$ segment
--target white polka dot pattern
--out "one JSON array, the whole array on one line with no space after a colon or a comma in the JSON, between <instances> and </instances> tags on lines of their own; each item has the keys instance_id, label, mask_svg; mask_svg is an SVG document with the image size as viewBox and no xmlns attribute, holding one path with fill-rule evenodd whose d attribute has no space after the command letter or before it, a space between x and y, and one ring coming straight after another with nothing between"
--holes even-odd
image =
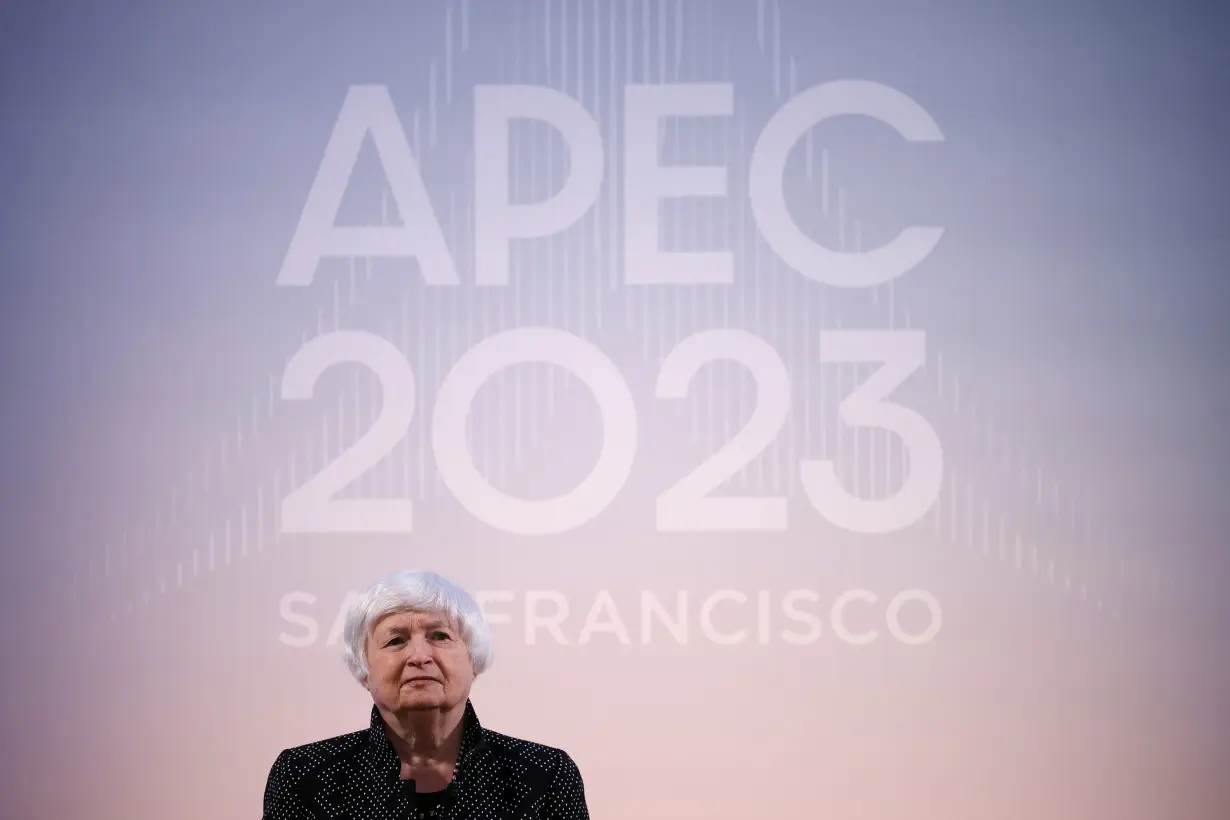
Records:
<instances>
[{"instance_id":1,"label":"white polka dot pattern","mask_svg":"<svg viewBox=\"0 0 1230 820\"><path fill-rule=\"evenodd\" d=\"M507 736L481 727L472 705L467 701L461 750L453 781L428 812L420 807L399 779L400 762L386 734L379 712L373 707L368 729L285 750L274 761L264 793L264 820L394 820L427 817L454 820L589 820L582 777L573 759L563 750Z\"/></svg>"}]
</instances>

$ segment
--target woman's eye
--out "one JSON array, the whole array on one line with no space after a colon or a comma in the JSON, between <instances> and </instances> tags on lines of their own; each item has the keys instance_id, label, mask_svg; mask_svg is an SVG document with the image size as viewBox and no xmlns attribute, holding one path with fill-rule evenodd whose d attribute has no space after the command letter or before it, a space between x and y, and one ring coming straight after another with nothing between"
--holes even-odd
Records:
<instances>
[{"instance_id":1,"label":"woman's eye","mask_svg":"<svg viewBox=\"0 0 1230 820\"><path fill-rule=\"evenodd\" d=\"M404 638L400 637L394 637L387 642L385 646L393 646L404 642Z\"/></svg>"},{"instance_id":2,"label":"woman's eye","mask_svg":"<svg viewBox=\"0 0 1230 820\"><path fill-rule=\"evenodd\" d=\"M433 635L433 640L447 640L451 637L447 633L441 632L434 632Z\"/></svg>"}]
</instances>

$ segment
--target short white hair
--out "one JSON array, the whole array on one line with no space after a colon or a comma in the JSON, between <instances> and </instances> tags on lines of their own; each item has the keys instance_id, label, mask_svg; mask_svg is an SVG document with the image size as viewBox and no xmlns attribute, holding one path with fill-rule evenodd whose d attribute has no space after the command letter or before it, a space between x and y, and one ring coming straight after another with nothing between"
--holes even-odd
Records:
<instances>
[{"instance_id":1,"label":"short white hair","mask_svg":"<svg viewBox=\"0 0 1230 820\"><path fill-rule=\"evenodd\" d=\"M472 596L460 586L436 573L422 570L408 570L393 573L378 580L360 594L348 609L343 632L343 656L348 669L360 683L365 682L369 671L366 652L367 639L374 624L386 615L401 612L412 612L441 614L458 628L477 676L489 668L493 659L490 626L481 608Z\"/></svg>"}]
</instances>

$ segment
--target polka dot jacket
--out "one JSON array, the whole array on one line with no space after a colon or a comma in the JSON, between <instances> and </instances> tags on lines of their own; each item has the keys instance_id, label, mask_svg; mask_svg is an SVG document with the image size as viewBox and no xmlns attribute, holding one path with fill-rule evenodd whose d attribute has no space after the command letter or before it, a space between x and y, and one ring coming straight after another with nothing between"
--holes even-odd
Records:
<instances>
[{"instance_id":1,"label":"polka dot jacket","mask_svg":"<svg viewBox=\"0 0 1230 820\"><path fill-rule=\"evenodd\" d=\"M285 750L273 762L264 793L263 820L429 820L589 820L583 782L577 764L562 750L499 734L481 726L471 703L467 702L461 748L453 781L445 791L432 795L417 795L400 780L400 761L386 734L379 712L373 707L368 729Z\"/></svg>"}]
</instances>

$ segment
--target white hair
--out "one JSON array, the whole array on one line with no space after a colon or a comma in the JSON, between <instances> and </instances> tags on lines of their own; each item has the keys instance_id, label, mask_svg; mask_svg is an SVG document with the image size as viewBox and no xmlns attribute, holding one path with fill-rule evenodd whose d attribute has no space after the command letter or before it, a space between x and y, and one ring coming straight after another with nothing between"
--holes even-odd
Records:
<instances>
[{"instance_id":1,"label":"white hair","mask_svg":"<svg viewBox=\"0 0 1230 820\"><path fill-rule=\"evenodd\" d=\"M368 673L366 646L371 628L381 618L392 613L409 612L441 614L458 628L477 676L489 668L493 659L490 626L480 607L471 595L455 583L433 572L418 570L409 570L392 573L378 580L357 597L347 612L343 635L343 658L350 671L361 684L366 680Z\"/></svg>"}]
</instances>

